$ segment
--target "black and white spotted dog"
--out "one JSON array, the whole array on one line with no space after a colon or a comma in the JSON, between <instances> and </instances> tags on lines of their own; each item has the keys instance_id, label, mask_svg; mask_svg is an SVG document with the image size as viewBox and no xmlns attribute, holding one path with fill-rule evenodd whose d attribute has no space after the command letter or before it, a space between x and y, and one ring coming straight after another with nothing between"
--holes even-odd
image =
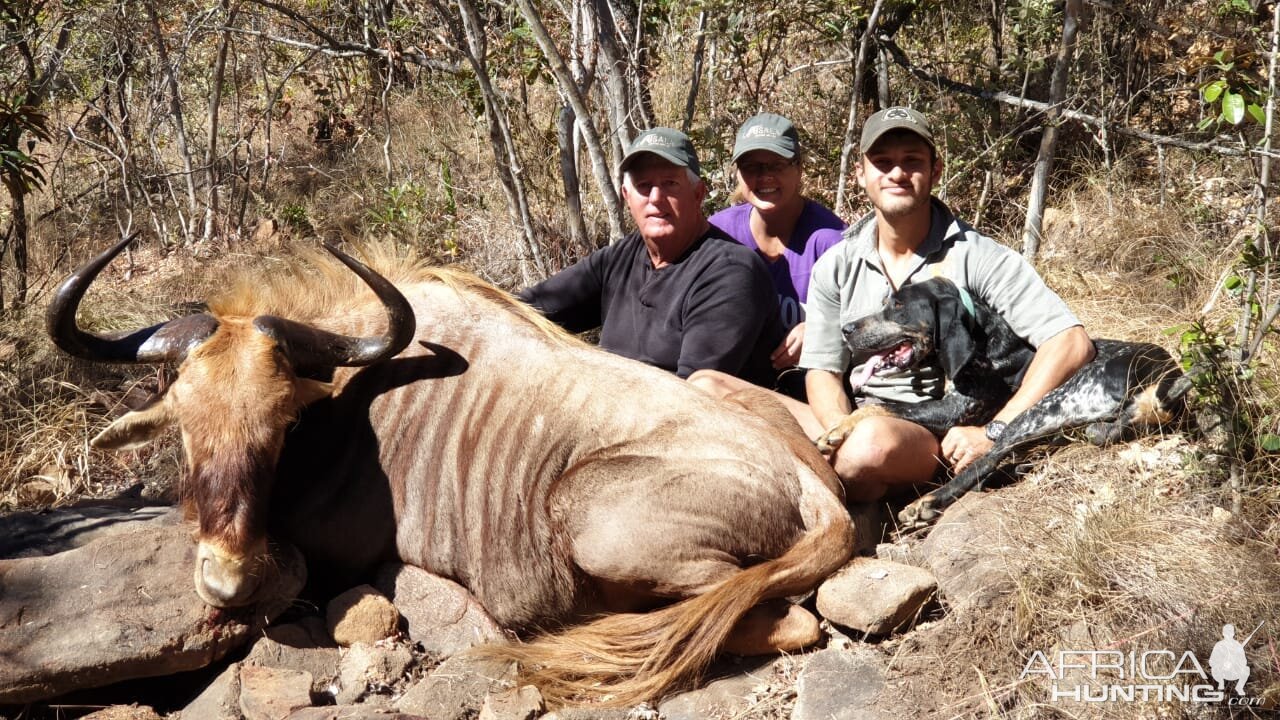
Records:
<instances>
[{"instance_id":1,"label":"black and white spotted dog","mask_svg":"<svg viewBox=\"0 0 1280 720\"><path fill-rule=\"evenodd\" d=\"M855 361L867 363L869 373L936 362L948 380L942 398L915 403L890 401L861 407L817 440L823 453L834 452L862 418L874 415L892 415L920 424L941 438L949 428L959 425L986 425L1017 389L1034 352L996 312L979 300L966 297L956 285L941 277L905 285L887 299L884 309L843 326L842 333ZM962 470L951 481L907 506L898 516L906 528L925 526L934 521L942 510L971 489L981 487L989 474L1014 451L1068 429L1086 426L1086 436L1095 444L1104 444L1173 422L1182 413L1184 396L1191 385L1167 350L1149 343L1095 339L1096 358L1002 429L991 450Z\"/></svg>"}]
</instances>

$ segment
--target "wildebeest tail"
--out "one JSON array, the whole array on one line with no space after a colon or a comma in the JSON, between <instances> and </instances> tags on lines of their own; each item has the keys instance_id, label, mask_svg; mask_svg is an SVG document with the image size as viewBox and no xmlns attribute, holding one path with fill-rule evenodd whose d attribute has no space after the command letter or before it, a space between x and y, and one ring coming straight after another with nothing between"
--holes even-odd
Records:
<instances>
[{"instance_id":1,"label":"wildebeest tail","mask_svg":"<svg viewBox=\"0 0 1280 720\"><path fill-rule=\"evenodd\" d=\"M556 634L542 636L527 643L477 648L482 657L519 662L521 682L536 685L549 705L589 703L601 706L630 706L693 685L699 680L739 620L750 609L763 601L807 592L849 560L857 536L847 512L831 497L834 511L828 510L784 555L738 572L707 592L648 613L610 615Z\"/></svg>"}]
</instances>

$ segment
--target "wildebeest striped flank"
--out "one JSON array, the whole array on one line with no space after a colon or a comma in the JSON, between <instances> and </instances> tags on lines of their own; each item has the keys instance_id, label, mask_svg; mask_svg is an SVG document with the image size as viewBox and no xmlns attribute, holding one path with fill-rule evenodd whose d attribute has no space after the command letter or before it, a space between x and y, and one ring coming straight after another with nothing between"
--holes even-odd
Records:
<instances>
[{"instance_id":1,"label":"wildebeest striped flank","mask_svg":"<svg viewBox=\"0 0 1280 720\"><path fill-rule=\"evenodd\" d=\"M114 337L84 332L75 323L76 306L94 278L126 244L125 240L65 280L48 312L49 333L67 353L109 362L180 362L177 378L153 403L114 422L93 441L98 447L133 448L172 424L180 428L187 466L181 494L198 526L197 593L212 606L238 606L252 601L269 534L301 548L312 575L337 587L364 579L381 563L395 558L464 584L502 626L521 632L560 626L563 631L489 652L516 659L550 699L596 698L622 704L655 697L697 678L718 650L794 649L817 638L816 618L776 600L805 591L849 559L855 534L834 473L800 433L778 434L758 413L779 409L722 402L659 370L599 351L573 338L506 294L467 274L422 266L385 252L369 251L375 270L330 249L348 269L329 260L243 281L209 304L211 310ZM598 613L623 613L576 625Z\"/></svg>"}]
</instances>

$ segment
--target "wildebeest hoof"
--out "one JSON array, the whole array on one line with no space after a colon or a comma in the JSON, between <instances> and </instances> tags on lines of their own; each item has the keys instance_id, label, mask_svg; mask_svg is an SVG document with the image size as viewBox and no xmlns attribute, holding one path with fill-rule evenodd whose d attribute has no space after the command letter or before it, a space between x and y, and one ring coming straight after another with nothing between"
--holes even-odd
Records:
<instances>
[{"instance_id":1,"label":"wildebeest hoof","mask_svg":"<svg viewBox=\"0 0 1280 720\"><path fill-rule=\"evenodd\" d=\"M900 530L914 530L928 527L934 523L942 512L935 507L934 497L926 495L907 506L898 515Z\"/></svg>"}]
</instances>

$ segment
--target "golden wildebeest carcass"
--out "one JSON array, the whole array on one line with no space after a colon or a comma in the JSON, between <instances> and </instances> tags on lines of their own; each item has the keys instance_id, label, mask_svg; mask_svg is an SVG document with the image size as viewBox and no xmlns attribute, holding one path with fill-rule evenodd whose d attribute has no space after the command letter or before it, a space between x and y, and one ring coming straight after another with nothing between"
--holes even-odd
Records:
<instances>
[{"instance_id":1,"label":"golden wildebeest carcass","mask_svg":"<svg viewBox=\"0 0 1280 720\"><path fill-rule=\"evenodd\" d=\"M93 440L99 448L135 448L172 424L180 429L187 465L180 493L199 529L195 590L211 606L238 606L252 601L269 534L298 546L312 573L339 585L360 581L382 562L398 559L466 586L502 626L520 631L559 626L560 632L490 651L517 660L550 699L604 697L616 704L651 698L696 680L717 651L788 650L817 639L816 618L778 599L807 591L849 559L856 536L834 473L800 433L782 434L743 406L713 399L670 374L589 347L495 287L463 273L421 266L382 251L377 271L330 249L354 274L331 260L231 286L206 312L108 337L79 329L75 317L80 300L98 273L127 245L125 240L65 279L49 309L47 329L59 347L71 354L104 362L178 363L177 377L149 406L119 418Z\"/></svg>"}]
</instances>

